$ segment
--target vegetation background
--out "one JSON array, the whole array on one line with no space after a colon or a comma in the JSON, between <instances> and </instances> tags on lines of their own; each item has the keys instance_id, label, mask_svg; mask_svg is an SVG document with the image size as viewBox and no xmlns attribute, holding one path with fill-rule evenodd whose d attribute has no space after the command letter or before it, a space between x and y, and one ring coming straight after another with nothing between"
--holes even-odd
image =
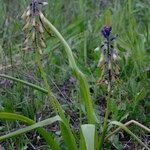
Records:
<instances>
[{"instance_id":1,"label":"vegetation background","mask_svg":"<svg viewBox=\"0 0 150 150\"><path fill-rule=\"evenodd\" d=\"M116 41L116 46L119 52L120 59L119 63L120 69L119 83L117 83L113 90L113 94L110 105L111 114L109 119L124 122L134 119L150 128L150 68L150 16L150 0L49 0L47 6L43 8L44 13L51 22L55 25L65 38L71 47L78 66L85 74L88 80L96 114L103 120L104 113L106 105L105 99L106 91L104 86L96 84L101 72L97 66L101 51L95 53L94 49L100 45L103 41L101 34L101 30L104 25L104 21L103 16L109 8L112 14L112 23L113 33L119 35ZM16 77L35 84L44 87L37 65L34 61L35 54L32 49L28 51L22 51L24 36L22 29L24 23L20 17L30 2L26 0L0 0L0 74L5 74ZM50 84L54 93L65 110L66 114L70 115L72 127L77 130L79 129L79 112L80 108L79 101L80 97L78 85L75 78L72 76L72 72L68 65L68 61L64 49L55 36L49 37L45 33L45 39L47 47L43 51L42 62ZM16 83L4 78L0 78L0 111L11 112L16 112L35 120L39 121L50 117L54 114L49 105L46 95L33 89L26 87L19 83ZM33 131L32 133L20 136L0 143L1 147L6 150L13 149L46 149L46 145L44 141L38 138L37 133ZM127 135L123 133L114 136L110 141L113 145L110 149L141 149L138 144ZM18 122L0 121L0 136L14 130L24 126ZM146 133L138 128L130 128L144 141L150 145L150 134ZM58 126L56 125L49 127L59 136ZM84 117L84 109L83 114Z\"/></svg>"}]
</instances>

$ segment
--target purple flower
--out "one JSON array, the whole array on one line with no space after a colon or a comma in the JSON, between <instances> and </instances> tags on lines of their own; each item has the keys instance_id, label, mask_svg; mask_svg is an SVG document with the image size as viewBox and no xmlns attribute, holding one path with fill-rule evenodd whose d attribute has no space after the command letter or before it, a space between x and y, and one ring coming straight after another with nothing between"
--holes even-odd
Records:
<instances>
[{"instance_id":1,"label":"purple flower","mask_svg":"<svg viewBox=\"0 0 150 150\"><path fill-rule=\"evenodd\" d=\"M105 38L108 38L112 29L112 27L108 26L104 26L102 30L102 33Z\"/></svg>"}]
</instances>

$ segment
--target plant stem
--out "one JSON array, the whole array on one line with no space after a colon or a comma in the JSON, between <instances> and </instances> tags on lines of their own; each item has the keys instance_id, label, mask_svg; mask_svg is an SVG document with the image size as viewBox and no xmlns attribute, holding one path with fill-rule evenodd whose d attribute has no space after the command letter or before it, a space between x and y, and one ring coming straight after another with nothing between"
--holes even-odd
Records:
<instances>
[{"instance_id":1,"label":"plant stem","mask_svg":"<svg viewBox=\"0 0 150 150\"><path fill-rule=\"evenodd\" d=\"M61 106L56 98L52 92L50 86L49 86L45 71L44 71L41 61L40 55L37 49L35 49L36 53L36 59L39 69L45 85L47 90L48 98L49 96L50 103L52 106L56 114L59 114L62 119L66 119L65 118L64 112ZM35 48L39 48L37 47L35 46Z\"/></svg>"},{"instance_id":2,"label":"plant stem","mask_svg":"<svg viewBox=\"0 0 150 150\"><path fill-rule=\"evenodd\" d=\"M104 119L103 130L99 143L99 150L102 150L105 137L107 129L108 121L109 110L109 106L110 94L109 94L107 98L107 103L105 115Z\"/></svg>"},{"instance_id":3,"label":"plant stem","mask_svg":"<svg viewBox=\"0 0 150 150\"><path fill-rule=\"evenodd\" d=\"M109 103L111 95L111 88L112 76L112 72L110 67L108 66L111 64L112 64L110 49L110 40L108 36L107 41L107 67L108 75L107 79L108 85L108 95L106 99L107 104L106 109L104 120L104 122L102 134L100 139L100 143L99 148L101 150L103 147L103 145L107 129L108 123L109 108Z\"/></svg>"}]
</instances>

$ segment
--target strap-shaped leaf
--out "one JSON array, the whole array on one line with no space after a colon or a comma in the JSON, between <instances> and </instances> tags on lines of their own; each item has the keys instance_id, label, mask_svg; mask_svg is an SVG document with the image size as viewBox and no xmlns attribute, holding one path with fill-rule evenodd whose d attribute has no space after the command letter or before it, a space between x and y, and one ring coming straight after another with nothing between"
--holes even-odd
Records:
<instances>
[{"instance_id":1,"label":"strap-shaped leaf","mask_svg":"<svg viewBox=\"0 0 150 150\"><path fill-rule=\"evenodd\" d=\"M95 141L95 125L91 124L85 124L81 126L82 133L85 141L86 146L86 150L94 150L94 147L95 143L94 145Z\"/></svg>"},{"instance_id":2,"label":"strap-shaped leaf","mask_svg":"<svg viewBox=\"0 0 150 150\"><path fill-rule=\"evenodd\" d=\"M37 129L39 133L45 140L52 150L60 150L59 144L57 142L54 137L43 128L42 128L42 125L47 125L44 123L49 123L58 119L60 118L56 117L57 118L50 118L51 120L45 122L41 124L42 123L38 124L39 127L39 125L41 126L39 129L38 127ZM17 114L13 113L9 113L1 112L0 115L0 119L2 120L6 120L15 121L17 120L22 122L28 125L29 125L33 125L33 124L35 125L35 122L32 120L24 116ZM21 128L20 131L16 131L6 135L0 137L0 141L2 141L6 139L20 134L23 133L30 131L32 129L33 129L33 127L31 127L30 129L30 126L29 127L29 128L23 130ZM34 126L34 129L36 127L37 127L37 124L36 126Z\"/></svg>"}]
</instances>

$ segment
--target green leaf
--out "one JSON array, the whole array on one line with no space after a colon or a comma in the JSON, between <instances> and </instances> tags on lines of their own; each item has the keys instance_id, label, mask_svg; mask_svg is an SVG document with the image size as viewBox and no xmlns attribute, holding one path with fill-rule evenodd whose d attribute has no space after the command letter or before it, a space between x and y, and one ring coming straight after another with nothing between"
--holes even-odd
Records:
<instances>
[{"instance_id":1,"label":"green leaf","mask_svg":"<svg viewBox=\"0 0 150 150\"><path fill-rule=\"evenodd\" d=\"M77 147L74 136L71 131L69 125L68 127L65 123L61 123L61 131L63 138L64 141L69 150L77 150Z\"/></svg>"},{"instance_id":2,"label":"green leaf","mask_svg":"<svg viewBox=\"0 0 150 150\"><path fill-rule=\"evenodd\" d=\"M44 120L29 126L18 130L5 135L0 137L0 141L2 141L15 136L25 133L37 128L46 126L51 124L57 121L61 121L61 118L58 116L54 116L56 117L52 117L48 119L46 119Z\"/></svg>"},{"instance_id":3,"label":"green leaf","mask_svg":"<svg viewBox=\"0 0 150 150\"><path fill-rule=\"evenodd\" d=\"M0 115L0 119L6 120L15 121L17 120L22 122L28 125L32 125L36 123L32 120L24 116L18 114L12 113L1 112ZM50 133L48 133L45 129L41 128L39 128L37 129L39 133L45 140L52 150L60 150L59 145L57 142ZM12 136L16 136L15 135L19 133L16 130L15 133L12 134L11 132L8 136L8 134L4 136L2 136L0 137L0 141L10 137Z\"/></svg>"},{"instance_id":4,"label":"green leaf","mask_svg":"<svg viewBox=\"0 0 150 150\"><path fill-rule=\"evenodd\" d=\"M95 145L94 147L95 143L94 145L95 141L95 125L91 124L85 124L81 126L82 133L85 141L86 146L86 150L94 150L94 149Z\"/></svg>"}]
</instances>

